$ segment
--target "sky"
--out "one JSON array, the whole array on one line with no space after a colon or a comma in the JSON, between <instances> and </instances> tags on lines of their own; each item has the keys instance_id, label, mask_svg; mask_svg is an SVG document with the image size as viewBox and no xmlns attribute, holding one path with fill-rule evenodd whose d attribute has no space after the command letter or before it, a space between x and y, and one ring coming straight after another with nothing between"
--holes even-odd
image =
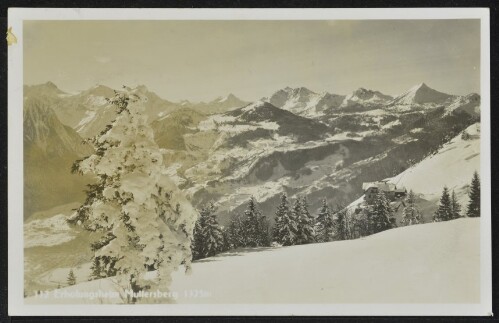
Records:
<instances>
[{"instance_id":1,"label":"sky","mask_svg":"<svg viewBox=\"0 0 499 323\"><path fill-rule=\"evenodd\" d=\"M335 20L331 21L25 21L23 34L24 58L24 83L30 85L51 81L67 92L82 91L99 83L116 88L122 85L133 86L143 84L163 98L174 101L186 99L193 101L206 101L232 93L247 101L257 100L287 86L294 87L304 86L316 92L326 91L345 95L361 87L380 91L386 94L397 95L422 82L437 90L451 94L464 95L473 92L480 92L480 20Z\"/></svg>"}]
</instances>

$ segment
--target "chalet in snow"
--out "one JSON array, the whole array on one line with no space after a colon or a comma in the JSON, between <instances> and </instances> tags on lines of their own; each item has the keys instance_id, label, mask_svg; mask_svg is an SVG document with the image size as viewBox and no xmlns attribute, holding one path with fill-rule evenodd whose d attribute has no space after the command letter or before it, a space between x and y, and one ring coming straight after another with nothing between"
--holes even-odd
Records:
<instances>
[{"instance_id":1,"label":"chalet in snow","mask_svg":"<svg viewBox=\"0 0 499 323\"><path fill-rule=\"evenodd\" d=\"M407 194L407 190L403 187L398 188L395 184L384 181L379 181L375 182L367 182L363 183L362 188L364 192L366 202L371 203L380 190L384 192L387 197L390 201L395 201L399 199L404 198Z\"/></svg>"}]
</instances>

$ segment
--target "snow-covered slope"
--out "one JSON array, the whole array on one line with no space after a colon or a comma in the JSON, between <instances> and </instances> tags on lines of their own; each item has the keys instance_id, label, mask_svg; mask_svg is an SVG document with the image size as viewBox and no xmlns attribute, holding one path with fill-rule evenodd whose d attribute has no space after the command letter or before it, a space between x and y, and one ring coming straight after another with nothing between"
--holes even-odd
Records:
<instances>
[{"instance_id":1,"label":"snow-covered slope","mask_svg":"<svg viewBox=\"0 0 499 323\"><path fill-rule=\"evenodd\" d=\"M344 96L332 94L326 92L320 93L316 93L304 87L294 88L286 87L286 88L279 90L267 98L263 98L262 101L268 102L277 107L291 112L297 115L314 118L321 116L329 110L337 108L343 100Z\"/></svg>"},{"instance_id":2,"label":"snow-covered slope","mask_svg":"<svg viewBox=\"0 0 499 323\"><path fill-rule=\"evenodd\" d=\"M223 254L193 263L192 275L185 275L181 269L174 274L170 290L174 296L164 301L180 303L215 303L219 304L234 303L246 304L301 303L334 304L344 303L475 303L480 301L480 219L465 218L446 222L417 225L390 230L361 239L278 248L249 249ZM46 299L31 297L24 300L28 304L73 303L122 303L124 292L111 278L78 284L51 292ZM53 297L65 293L96 293L100 291L117 293L115 298L96 297L92 298ZM64 285L66 271L58 277ZM199 297L192 297L192 291L197 291Z\"/></svg>"},{"instance_id":3,"label":"snow-covered slope","mask_svg":"<svg viewBox=\"0 0 499 323\"><path fill-rule=\"evenodd\" d=\"M474 171L480 172L480 124L477 123L470 126L465 130L469 135L469 139L463 139L460 134L447 143L433 155L428 157L407 170L392 178L389 181L423 195L426 200L435 200L440 197L443 187L446 186L451 190L455 190L459 200L463 204L467 202L467 189L472 177Z\"/></svg>"},{"instance_id":4,"label":"snow-covered slope","mask_svg":"<svg viewBox=\"0 0 499 323\"><path fill-rule=\"evenodd\" d=\"M481 99L479 95L475 93L472 93L465 96L458 96L446 109L447 114L463 112L473 116L480 117L480 107Z\"/></svg>"}]
</instances>

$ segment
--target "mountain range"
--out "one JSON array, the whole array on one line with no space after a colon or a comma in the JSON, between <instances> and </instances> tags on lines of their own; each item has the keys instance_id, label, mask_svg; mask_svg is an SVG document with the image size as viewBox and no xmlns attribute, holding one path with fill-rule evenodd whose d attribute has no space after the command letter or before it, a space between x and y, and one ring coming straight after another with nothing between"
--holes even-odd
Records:
<instances>
[{"instance_id":1,"label":"mountain range","mask_svg":"<svg viewBox=\"0 0 499 323\"><path fill-rule=\"evenodd\" d=\"M137 88L147 100L146 111L158 144L162 149L169 174L188 195L195 206L199 207L212 200L216 203L223 223L233 212L241 212L244 203L251 195L255 196L265 213L271 215L278 195L285 191L290 197L308 196L312 208L317 208L320 198L327 197L330 203L349 203L360 195L362 182L382 179L393 176L403 171L416 161L421 160L449 139L479 120L480 95L472 93L466 96L450 95L434 90L423 83L394 98L378 91L361 88L348 95L314 92L304 87L292 89L288 87L277 91L271 96L252 103L245 102L230 94L207 103L174 102L163 99L143 86ZM88 148L81 146L81 140L96 134L114 118L114 111L104 98L114 95L114 89L101 85L73 95L66 93L49 81L43 85L25 86L25 147L36 147L36 155L25 150L25 167L36 168L41 162L60 166L89 153ZM87 179L75 180L65 167L54 167L58 171L36 179L25 176L27 186L34 192L46 192L42 182L63 186L72 183L71 187L81 192ZM81 200L81 194L67 194L59 199L50 198L40 204L41 198L28 200L27 214L63 203ZM38 112L47 118L32 117L33 106L38 106ZM45 133L51 133L50 141Z\"/></svg>"}]
</instances>

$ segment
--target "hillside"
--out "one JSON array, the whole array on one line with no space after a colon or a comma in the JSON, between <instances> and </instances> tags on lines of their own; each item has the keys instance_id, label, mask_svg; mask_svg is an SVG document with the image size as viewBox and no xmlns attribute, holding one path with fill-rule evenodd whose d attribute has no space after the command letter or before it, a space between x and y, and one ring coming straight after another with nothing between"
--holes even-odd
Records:
<instances>
[{"instance_id":1,"label":"hillside","mask_svg":"<svg viewBox=\"0 0 499 323\"><path fill-rule=\"evenodd\" d=\"M468 202L469 185L474 172L480 172L480 123L476 123L466 128L464 131L468 136L457 135L425 158L394 177L382 179L394 184L398 187L405 187L408 191L413 190L416 195L416 202L425 222L431 222L433 219L433 214L437 207L444 186L448 187L450 191L455 191L458 202L462 205L463 213ZM349 205L348 208L353 209L359 207L365 207L364 196L362 196ZM402 214L401 209L395 215L399 224Z\"/></svg>"},{"instance_id":2,"label":"hillside","mask_svg":"<svg viewBox=\"0 0 499 323\"><path fill-rule=\"evenodd\" d=\"M31 99L25 100L23 125L24 131L23 143L24 147L24 219L34 212L70 202L82 200L84 196L83 189L90 182L89 178L71 174L71 166L75 160L92 153L92 148L88 145L82 143L82 138L71 128L62 124L57 117L52 109L48 106L45 100Z\"/></svg>"},{"instance_id":3,"label":"hillside","mask_svg":"<svg viewBox=\"0 0 499 323\"><path fill-rule=\"evenodd\" d=\"M171 288L179 297L164 300L168 302L210 304L301 303L331 304L352 303L394 304L401 303L427 304L450 303L477 303L480 299L480 219L467 218L452 221L419 225L394 229L361 239L308 245L276 248L249 249L223 254L195 262L191 275L185 275L181 270L174 274ZM119 295L114 298L50 298L45 299L30 297L25 300L27 304L73 303L123 303L123 292L112 278L81 283L60 289L57 293L109 291ZM64 284L67 271L54 271L51 278ZM200 297L184 297L184 291L200 291Z\"/></svg>"},{"instance_id":4,"label":"hillside","mask_svg":"<svg viewBox=\"0 0 499 323\"><path fill-rule=\"evenodd\" d=\"M480 172L480 123L475 123L464 130L469 134L469 138L465 139L459 134L444 145L437 151L412 167L392 178L389 181L401 186L412 189L417 193L422 195L425 199L434 201L439 199L444 186L446 186L452 191L454 189L462 205L467 202L467 190L474 171Z\"/></svg>"}]
</instances>

